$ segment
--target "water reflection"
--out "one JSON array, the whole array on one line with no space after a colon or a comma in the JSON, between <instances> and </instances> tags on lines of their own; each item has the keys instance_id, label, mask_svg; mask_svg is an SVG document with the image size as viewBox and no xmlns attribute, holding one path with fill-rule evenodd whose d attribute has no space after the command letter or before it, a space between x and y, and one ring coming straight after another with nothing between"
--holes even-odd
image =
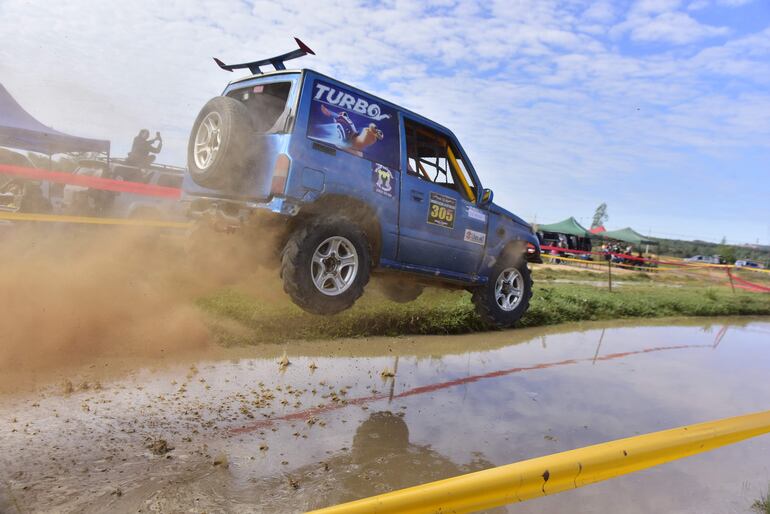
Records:
<instances>
[{"instance_id":1,"label":"water reflection","mask_svg":"<svg viewBox=\"0 0 770 514\"><path fill-rule=\"evenodd\" d=\"M293 470L284 477L274 477L254 481L265 510L279 509L290 496L302 503L294 508L313 509L336 504L487 468L493 465L478 451L467 464L458 464L427 445L416 444L410 440L409 431L402 412L381 411L370 414L357 428L350 448L345 447L322 461Z\"/></svg>"}]
</instances>

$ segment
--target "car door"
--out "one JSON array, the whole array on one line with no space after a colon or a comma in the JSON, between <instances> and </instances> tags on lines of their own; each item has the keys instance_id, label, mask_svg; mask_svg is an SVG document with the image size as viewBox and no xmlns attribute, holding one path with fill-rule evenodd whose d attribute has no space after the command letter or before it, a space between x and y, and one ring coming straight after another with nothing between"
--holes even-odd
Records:
<instances>
[{"instance_id":1,"label":"car door","mask_svg":"<svg viewBox=\"0 0 770 514\"><path fill-rule=\"evenodd\" d=\"M405 264L417 265L473 275L479 268L485 247L488 216L486 211L477 207L474 194L479 189L463 165L457 145L448 135L404 117L406 148L402 166L401 201L399 212L399 237L398 260Z\"/></svg>"}]
</instances>

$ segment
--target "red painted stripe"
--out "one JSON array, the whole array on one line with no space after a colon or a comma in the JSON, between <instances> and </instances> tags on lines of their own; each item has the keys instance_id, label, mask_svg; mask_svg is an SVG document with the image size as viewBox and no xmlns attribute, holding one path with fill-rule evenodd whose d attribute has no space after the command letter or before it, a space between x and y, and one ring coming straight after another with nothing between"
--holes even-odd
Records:
<instances>
[{"instance_id":1,"label":"red painted stripe","mask_svg":"<svg viewBox=\"0 0 770 514\"><path fill-rule=\"evenodd\" d=\"M738 283L739 288L741 285L746 286L742 289L752 289L757 292L770 292L770 288L759 284L748 281L737 276L732 274L731 270L727 268L727 273L730 278Z\"/></svg>"},{"instance_id":2,"label":"red painted stripe","mask_svg":"<svg viewBox=\"0 0 770 514\"><path fill-rule=\"evenodd\" d=\"M50 171L41 169L0 164L0 173L20 177L31 180L54 182L110 191L173 199L181 199L181 189L175 188L124 181L59 172Z\"/></svg>"},{"instance_id":3,"label":"red painted stripe","mask_svg":"<svg viewBox=\"0 0 770 514\"><path fill-rule=\"evenodd\" d=\"M554 362L537 364L530 366L505 369L491 372L413 388L393 396L393 398L402 398L436 391L464 384L471 383L490 378L500 377L516 373L534 370L539 370L585 362L613 360L630 356L662 351L695 348L711 348L711 345L676 345L678 346L656 347L633 351L609 354L596 358L570 359ZM307 420L317 415L341 409L353 405L366 404L389 398L388 394L378 394L348 400L344 403L333 403L254 422L240 427L228 429L231 435L247 433L272 426L275 422L284 421Z\"/></svg>"}]
</instances>

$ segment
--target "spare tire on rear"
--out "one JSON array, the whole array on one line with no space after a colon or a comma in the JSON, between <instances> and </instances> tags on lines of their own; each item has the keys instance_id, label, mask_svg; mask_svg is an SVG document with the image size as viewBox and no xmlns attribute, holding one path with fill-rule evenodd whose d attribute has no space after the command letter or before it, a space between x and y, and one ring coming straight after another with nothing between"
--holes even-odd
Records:
<instances>
[{"instance_id":1,"label":"spare tire on rear","mask_svg":"<svg viewBox=\"0 0 770 514\"><path fill-rule=\"evenodd\" d=\"M248 108L242 103L232 98L221 96L208 101L198 115L192 129L188 146L188 167L192 180L201 186L219 189L236 187L248 172L253 160L253 149L252 138L254 131Z\"/></svg>"}]
</instances>

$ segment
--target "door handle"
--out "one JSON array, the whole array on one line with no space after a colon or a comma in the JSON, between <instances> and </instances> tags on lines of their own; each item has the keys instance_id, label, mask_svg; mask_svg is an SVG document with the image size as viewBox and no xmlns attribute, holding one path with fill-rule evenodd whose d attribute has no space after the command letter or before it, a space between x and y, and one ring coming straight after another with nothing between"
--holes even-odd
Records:
<instances>
[{"instance_id":1,"label":"door handle","mask_svg":"<svg viewBox=\"0 0 770 514\"><path fill-rule=\"evenodd\" d=\"M424 198L424 193L416 190L411 190L411 196L414 200L422 202Z\"/></svg>"}]
</instances>

